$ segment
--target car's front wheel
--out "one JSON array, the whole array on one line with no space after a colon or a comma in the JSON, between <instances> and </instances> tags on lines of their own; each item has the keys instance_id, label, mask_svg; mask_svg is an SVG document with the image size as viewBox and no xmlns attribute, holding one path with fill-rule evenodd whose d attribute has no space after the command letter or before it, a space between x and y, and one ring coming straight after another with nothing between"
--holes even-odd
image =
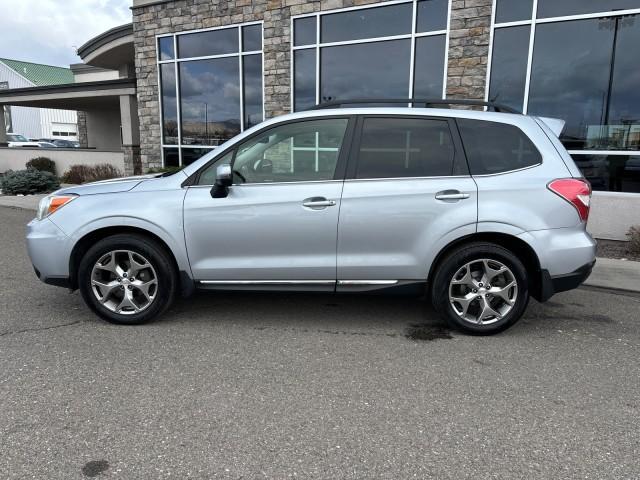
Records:
<instances>
[{"instance_id":1,"label":"car's front wheel","mask_svg":"<svg viewBox=\"0 0 640 480\"><path fill-rule=\"evenodd\" d=\"M128 235L120 234L111 236L99 241L85 253L79 265L78 274L79 289L85 302L98 315L109 322L130 325L148 322L164 312L170 305L177 291L177 276L170 256L155 240L139 235Z\"/></svg>"},{"instance_id":2,"label":"car's front wheel","mask_svg":"<svg viewBox=\"0 0 640 480\"><path fill-rule=\"evenodd\" d=\"M459 248L447 255L439 265L433 277L432 290L432 300L435 308L450 324L456 328L472 334L488 335L500 332L517 322L523 314L529 301L528 281L527 272L521 261L510 251L498 245L487 243L473 243Z\"/></svg>"}]
</instances>

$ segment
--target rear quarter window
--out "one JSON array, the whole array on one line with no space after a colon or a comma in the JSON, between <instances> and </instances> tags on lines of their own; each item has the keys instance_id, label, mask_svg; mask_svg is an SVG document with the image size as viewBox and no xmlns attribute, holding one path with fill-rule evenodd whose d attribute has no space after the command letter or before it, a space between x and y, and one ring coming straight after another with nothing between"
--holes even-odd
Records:
<instances>
[{"instance_id":1,"label":"rear quarter window","mask_svg":"<svg viewBox=\"0 0 640 480\"><path fill-rule=\"evenodd\" d=\"M472 175L496 174L534 166L542 163L541 155L531 140L517 126L495 122L466 119L458 119L457 121L470 169Z\"/></svg>"}]
</instances>

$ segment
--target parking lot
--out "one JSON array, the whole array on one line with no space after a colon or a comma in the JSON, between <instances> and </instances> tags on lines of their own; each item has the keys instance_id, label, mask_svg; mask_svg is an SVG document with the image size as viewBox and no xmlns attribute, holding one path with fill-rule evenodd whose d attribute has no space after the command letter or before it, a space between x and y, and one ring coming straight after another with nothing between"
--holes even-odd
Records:
<instances>
[{"instance_id":1,"label":"parking lot","mask_svg":"<svg viewBox=\"0 0 640 480\"><path fill-rule=\"evenodd\" d=\"M84 306L78 294L39 283L26 256L22 229L34 212L0 207L0 269L0 478L72 479L77 478L320 478L325 479L404 478L543 478L640 479L640 297L585 289L559 295L543 306L533 300L524 319L512 329L496 337L471 337L447 330L423 301L405 297L266 294L202 294L179 302L158 323L137 327L119 327L97 320Z\"/></svg>"}]
</instances>

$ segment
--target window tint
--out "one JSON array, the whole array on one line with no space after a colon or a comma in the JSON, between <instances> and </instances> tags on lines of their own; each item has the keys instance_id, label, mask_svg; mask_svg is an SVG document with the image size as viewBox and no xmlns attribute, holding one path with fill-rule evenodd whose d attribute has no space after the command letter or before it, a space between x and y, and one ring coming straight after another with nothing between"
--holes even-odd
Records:
<instances>
[{"instance_id":1,"label":"window tint","mask_svg":"<svg viewBox=\"0 0 640 480\"><path fill-rule=\"evenodd\" d=\"M278 126L258 135L239 146L233 166L234 174L234 183L260 183L333 180L340 150L349 119L321 119L323 120L306 121Z\"/></svg>"},{"instance_id":2,"label":"window tint","mask_svg":"<svg viewBox=\"0 0 640 480\"><path fill-rule=\"evenodd\" d=\"M243 52L256 51L262 50L262 26L258 24L242 27L242 48Z\"/></svg>"},{"instance_id":3,"label":"window tint","mask_svg":"<svg viewBox=\"0 0 640 480\"><path fill-rule=\"evenodd\" d=\"M496 29L494 33L489 97L491 101L503 104L522 112L523 107L530 33L530 26L520 26Z\"/></svg>"},{"instance_id":4,"label":"window tint","mask_svg":"<svg viewBox=\"0 0 640 480\"><path fill-rule=\"evenodd\" d=\"M160 54L159 55L159 60L168 60L174 58L174 41L173 37L163 37L158 40L159 50Z\"/></svg>"},{"instance_id":5,"label":"window tint","mask_svg":"<svg viewBox=\"0 0 640 480\"><path fill-rule=\"evenodd\" d=\"M228 28L230 29L215 30L181 35L177 37L178 47L178 53L181 58L188 58L224 54L237 53L239 44L238 39L238 32L237 28Z\"/></svg>"},{"instance_id":6,"label":"window tint","mask_svg":"<svg viewBox=\"0 0 640 480\"><path fill-rule=\"evenodd\" d=\"M297 50L293 52L294 58L294 110L299 111L308 108L316 104L316 49L306 49L304 50Z\"/></svg>"},{"instance_id":7,"label":"window tint","mask_svg":"<svg viewBox=\"0 0 640 480\"><path fill-rule=\"evenodd\" d=\"M316 44L316 26L317 20L315 16L311 17L307 17L294 20L294 46Z\"/></svg>"},{"instance_id":8,"label":"window tint","mask_svg":"<svg viewBox=\"0 0 640 480\"><path fill-rule=\"evenodd\" d=\"M217 168L222 165L231 164L233 158L233 154L235 149L233 149L212 163L201 172L198 181L198 185L214 185L216 180L217 172Z\"/></svg>"},{"instance_id":9,"label":"window tint","mask_svg":"<svg viewBox=\"0 0 640 480\"><path fill-rule=\"evenodd\" d=\"M543 0L539 0L537 16L541 18L570 15L594 13L628 9L640 8L640 0Z\"/></svg>"},{"instance_id":10,"label":"window tint","mask_svg":"<svg viewBox=\"0 0 640 480\"><path fill-rule=\"evenodd\" d=\"M413 98L441 98L443 93L443 75L446 51L445 46L446 39L445 35L437 35L416 38L415 49L414 90Z\"/></svg>"},{"instance_id":11,"label":"window tint","mask_svg":"<svg viewBox=\"0 0 640 480\"><path fill-rule=\"evenodd\" d=\"M402 4L361 9L326 15L321 18L321 42L326 43L407 34L411 34L412 8L411 2Z\"/></svg>"},{"instance_id":12,"label":"window tint","mask_svg":"<svg viewBox=\"0 0 640 480\"><path fill-rule=\"evenodd\" d=\"M497 0L495 19L496 23L510 22L524 20L530 20L532 16L533 6L532 0Z\"/></svg>"},{"instance_id":13,"label":"window tint","mask_svg":"<svg viewBox=\"0 0 640 480\"><path fill-rule=\"evenodd\" d=\"M541 155L527 136L518 128L514 126L500 123L475 120L457 119L470 169L472 175L493 174L534 166L542 162Z\"/></svg>"},{"instance_id":14,"label":"window tint","mask_svg":"<svg viewBox=\"0 0 640 480\"><path fill-rule=\"evenodd\" d=\"M383 178L444 176L451 175L453 171L455 150L447 120L399 118L366 118L363 124L362 135L359 150L356 178Z\"/></svg>"},{"instance_id":15,"label":"window tint","mask_svg":"<svg viewBox=\"0 0 640 480\"><path fill-rule=\"evenodd\" d=\"M447 28L447 20L448 0L423 0L418 2L417 7L417 25L416 32L422 32L444 30Z\"/></svg>"}]
</instances>

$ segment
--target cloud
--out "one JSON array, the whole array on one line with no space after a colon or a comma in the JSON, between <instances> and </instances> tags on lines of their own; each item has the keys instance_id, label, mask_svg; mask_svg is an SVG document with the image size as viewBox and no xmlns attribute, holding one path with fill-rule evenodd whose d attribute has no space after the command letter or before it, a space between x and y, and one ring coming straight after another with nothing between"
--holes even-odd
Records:
<instances>
[{"instance_id":1,"label":"cloud","mask_svg":"<svg viewBox=\"0 0 640 480\"><path fill-rule=\"evenodd\" d=\"M0 46L0 57L62 66L82 62L74 50L93 37L113 27L131 22L131 0L2 0L4 14L0 18L0 32L2 32Z\"/></svg>"}]
</instances>

